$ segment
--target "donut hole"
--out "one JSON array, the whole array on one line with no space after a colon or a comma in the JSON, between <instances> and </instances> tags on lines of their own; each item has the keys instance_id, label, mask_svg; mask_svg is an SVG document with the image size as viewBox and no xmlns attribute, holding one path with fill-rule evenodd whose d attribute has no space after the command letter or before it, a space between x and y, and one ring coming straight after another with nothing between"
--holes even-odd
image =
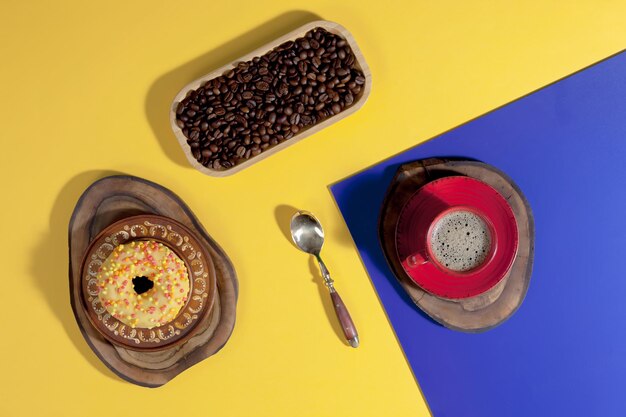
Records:
<instances>
[{"instance_id":1,"label":"donut hole","mask_svg":"<svg viewBox=\"0 0 626 417\"><path fill-rule=\"evenodd\" d=\"M154 284L152 280L145 276L136 276L136 277L132 279L132 282L134 287L134 291L139 295L144 293L148 291L153 288Z\"/></svg>"}]
</instances>

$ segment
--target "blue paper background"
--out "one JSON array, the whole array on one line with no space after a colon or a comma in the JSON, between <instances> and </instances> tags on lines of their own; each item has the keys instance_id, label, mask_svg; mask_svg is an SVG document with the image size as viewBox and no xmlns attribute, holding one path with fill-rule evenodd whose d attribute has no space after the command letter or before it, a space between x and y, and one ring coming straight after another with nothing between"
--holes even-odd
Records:
<instances>
[{"instance_id":1,"label":"blue paper background","mask_svg":"<svg viewBox=\"0 0 626 417\"><path fill-rule=\"evenodd\" d=\"M617 55L518 100L338 183L331 188L364 263L433 414L438 417L541 416L626 416L626 52ZM535 265L528 293L522 306L507 322L492 330L479 334L466 334L449 330L427 319L411 302L397 283L387 265L377 239L377 217L387 187L399 165L406 162L434 156L454 156L474 158L493 165L507 173L520 187L528 199L534 213L536 226Z\"/></svg>"}]
</instances>

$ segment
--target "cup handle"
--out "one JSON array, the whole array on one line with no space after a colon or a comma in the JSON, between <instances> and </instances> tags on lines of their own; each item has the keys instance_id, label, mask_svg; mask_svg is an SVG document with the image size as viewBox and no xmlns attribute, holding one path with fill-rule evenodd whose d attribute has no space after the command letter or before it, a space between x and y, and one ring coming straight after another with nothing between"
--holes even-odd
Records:
<instances>
[{"instance_id":1,"label":"cup handle","mask_svg":"<svg viewBox=\"0 0 626 417\"><path fill-rule=\"evenodd\" d=\"M409 269L413 269L417 267L425 264L429 262L423 255L419 253L415 253L415 254L410 255L405 259L403 263L406 268Z\"/></svg>"}]
</instances>

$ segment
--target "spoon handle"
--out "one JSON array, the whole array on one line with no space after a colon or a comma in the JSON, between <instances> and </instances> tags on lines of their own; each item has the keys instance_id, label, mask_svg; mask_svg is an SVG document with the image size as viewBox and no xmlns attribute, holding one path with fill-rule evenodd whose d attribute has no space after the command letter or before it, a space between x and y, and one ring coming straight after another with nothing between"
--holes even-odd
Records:
<instances>
[{"instance_id":1,"label":"spoon handle","mask_svg":"<svg viewBox=\"0 0 626 417\"><path fill-rule=\"evenodd\" d=\"M359 346L359 340L357 330L343 301L337 292L334 287L334 282L330 276L328 269L319 254L315 254L326 286L328 287L336 314L340 323L344 334L350 346L355 348Z\"/></svg>"},{"instance_id":2,"label":"spoon handle","mask_svg":"<svg viewBox=\"0 0 626 417\"><path fill-rule=\"evenodd\" d=\"M350 346L355 348L359 346L359 340L357 330L343 301L335 289L331 286L330 290L330 294L336 314L342 327L345 336Z\"/></svg>"}]
</instances>

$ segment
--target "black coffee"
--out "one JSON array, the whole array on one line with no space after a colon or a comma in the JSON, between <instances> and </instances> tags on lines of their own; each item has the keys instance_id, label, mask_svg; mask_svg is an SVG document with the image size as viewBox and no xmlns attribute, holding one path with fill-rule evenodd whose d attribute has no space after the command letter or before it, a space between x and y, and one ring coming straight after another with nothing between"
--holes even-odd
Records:
<instances>
[{"instance_id":1,"label":"black coffee","mask_svg":"<svg viewBox=\"0 0 626 417\"><path fill-rule=\"evenodd\" d=\"M339 113L354 103L362 92L365 81L363 74L355 65L355 57L346 40L321 28L315 28L296 40L284 43L264 55L239 64L196 90L192 90L178 106L176 123L187 139L193 155L202 165L215 170L228 169L292 137L301 131Z\"/></svg>"},{"instance_id":2,"label":"black coffee","mask_svg":"<svg viewBox=\"0 0 626 417\"><path fill-rule=\"evenodd\" d=\"M432 253L438 262L453 271L462 272L473 269L481 265L486 259L491 247L491 236L489 228L482 218L470 211L459 210L450 212L439 219L432 229L430 239Z\"/></svg>"}]
</instances>

